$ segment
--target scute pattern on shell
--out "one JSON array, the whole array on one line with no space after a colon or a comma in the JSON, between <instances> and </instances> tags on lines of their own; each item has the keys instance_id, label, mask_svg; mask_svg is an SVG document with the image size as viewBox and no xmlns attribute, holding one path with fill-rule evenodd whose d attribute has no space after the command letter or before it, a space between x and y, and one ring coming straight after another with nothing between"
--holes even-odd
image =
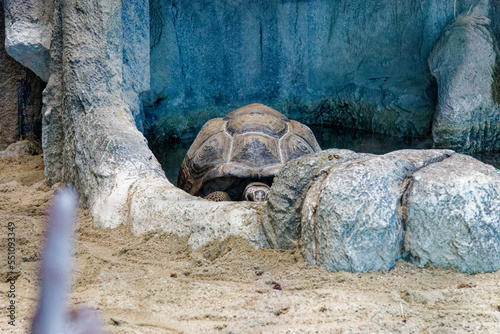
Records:
<instances>
[{"instance_id":1,"label":"scute pattern on shell","mask_svg":"<svg viewBox=\"0 0 500 334\"><path fill-rule=\"evenodd\" d=\"M255 103L241 108L229 113L226 117L209 120L202 128L185 157L180 170L178 180L178 186L193 195L205 196L209 193L203 193L203 186L210 183L211 192L217 183L213 180L220 178L226 180L220 182L222 192L225 185L234 185L235 181L227 181L233 178L245 181L249 179L260 180L273 178L285 163L290 160L309 153L318 152L320 148L311 130L306 126L300 123L289 119L277 111L264 105Z\"/></svg>"}]
</instances>

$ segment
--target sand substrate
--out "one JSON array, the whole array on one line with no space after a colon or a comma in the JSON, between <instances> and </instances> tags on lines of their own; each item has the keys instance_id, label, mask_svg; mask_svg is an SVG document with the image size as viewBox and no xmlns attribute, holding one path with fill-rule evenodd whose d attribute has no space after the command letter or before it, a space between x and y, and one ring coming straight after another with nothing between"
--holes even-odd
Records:
<instances>
[{"instance_id":1,"label":"sand substrate","mask_svg":"<svg viewBox=\"0 0 500 334\"><path fill-rule=\"evenodd\" d=\"M500 333L500 273L468 275L453 270L431 267L421 269L402 260L390 271L357 274L342 272L329 272L308 266L298 251L257 250L242 240L232 239L214 243L194 252L184 239L157 231L134 237L125 227L109 230L94 228L86 210L80 210L76 234L74 285L68 304L73 308L88 306L98 309L108 333L464 333ZM11 333L28 333L35 309L38 295L38 272L48 209L57 185L49 188L44 178L42 155L31 156L3 157L0 163L0 331ZM16 318L15 327L8 324L8 299L7 235L9 222L15 223L16 243L16 270L19 276L15 285Z\"/></svg>"}]
</instances>

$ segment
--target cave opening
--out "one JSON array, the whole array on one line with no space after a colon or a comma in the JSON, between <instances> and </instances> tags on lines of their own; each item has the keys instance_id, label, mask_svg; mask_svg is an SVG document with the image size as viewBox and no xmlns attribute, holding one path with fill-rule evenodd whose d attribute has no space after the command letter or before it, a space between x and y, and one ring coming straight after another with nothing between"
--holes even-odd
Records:
<instances>
[{"instance_id":1,"label":"cave opening","mask_svg":"<svg viewBox=\"0 0 500 334\"><path fill-rule=\"evenodd\" d=\"M436 99L435 86L427 64L428 55L453 13L447 4L437 5L431 2L417 8L406 2L389 8L381 4L345 0L333 2L327 0L293 1L271 0L190 1L186 0L169 1L150 0L150 51L151 89L141 95L145 117L144 132L149 141L159 145L195 137L202 125L211 118L222 117L231 111L251 103L262 103L282 112L285 116L308 125L330 125L363 130L401 137L429 137ZM436 6L442 7L430 17L429 11ZM414 15L401 15L410 12Z\"/></svg>"},{"instance_id":2,"label":"cave opening","mask_svg":"<svg viewBox=\"0 0 500 334\"><path fill-rule=\"evenodd\" d=\"M363 130L327 125L309 125L322 149L334 148L343 149L348 149L359 152L378 154L382 154L401 149L431 149L433 140L429 137L401 137L385 135ZM172 184L177 185L177 179L181 164L194 139L188 138L161 145L155 145L150 143L150 148L162 166L168 179ZM500 157L493 157L490 153L482 158L486 162L500 166Z\"/></svg>"},{"instance_id":3,"label":"cave opening","mask_svg":"<svg viewBox=\"0 0 500 334\"><path fill-rule=\"evenodd\" d=\"M143 129L151 148L174 185L180 164L191 143L205 122L216 117L223 117L231 111L251 103L262 103L279 111L289 118L310 126L323 149L333 147L376 153L382 153L401 148L428 148L432 145L430 137L432 120L437 98L437 88L428 68L427 57L452 13L446 4L429 18L430 3L417 8L406 2L389 10L380 4L362 1L292 0L168 1L150 0L150 51L151 89L142 95L144 118ZM412 11L413 16L401 15Z\"/></svg>"}]
</instances>

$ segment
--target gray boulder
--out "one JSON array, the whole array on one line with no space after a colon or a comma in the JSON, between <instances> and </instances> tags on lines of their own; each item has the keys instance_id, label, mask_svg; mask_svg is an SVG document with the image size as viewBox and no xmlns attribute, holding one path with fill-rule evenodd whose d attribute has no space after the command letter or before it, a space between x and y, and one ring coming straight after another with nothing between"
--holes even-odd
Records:
<instances>
[{"instance_id":1,"label":"gray boulder","mask_svg":"<svg viewBox=\"0 0 500 334\"><path fill-rule=\"evenodd\" d=\"M52 35L54 0L5 0L5 11L6 29L5 46L8 54L31 70L44 81L48 81L49 77L50 51Z\"/></svg>"},{"instance_id":2,"label":"gray boulder","mask_svg":"<svg viewBox=\"0 0 500 334\"><path fill-rule=\"evenodd\" d=\"M23 66L10 56L7 53L5 49L5 39L4 4L0 1L0 121L0 150L2 150L22 137L26 138L41 137L41 123L42 91L45 85L32 71Z\"/></svg>"},{"instance_id":3,"label":"gray boulder","mask_svg":"<svg viewBox=\"0 0 500 334\"><path fill-rule=\"evenodd\" d=\"M237 1L175 1L151 0L151 90L143 95L147 114L154 115L147 129L154 138L164 139L165 134L180 137L194 136L207 119L224 115L229 111L253 102L264 103L305 124L321 122L397 135L429 135L435 106L435 89L427 64L429 54L454 14L454 4L457 14L470 8L470 0L445 1L441 0L413 1L380 0L376 1L354 0L297 0L277 1L259 0Z\"/></svg>"},{"instance_id":4,"label":"gray boulder","mask_svg":"<svg viewBox=\"0 0 500 334\"><path fill-rule=\"evenodd\" d=\"M293 160L286 164L275 178L269 196L267 213L263 222L264 231L269 243L273 248L284 249L291 249L297 247L300 234L300 219L302 205L305 197L313 181L326 175L333 166L349 161L366 157L372 154L360 154L349 150L337 149L331 149L322 151Z\"/></svg>"},{"instance_id":5,"label":"gray boulder","mask_svg":"<svg viewBox=\"0 0 500 334\"><path fill-rule=\"evenodd\" d=\"M489 2L481 0L479 4L472 10L458 17L453 23L449 25L429 56L429 65L432 75L436 78L438 87L438 100L432 129L435 146L451 148L461 151L477 151L492 150L500 148L500 143L497 139L499 133L500 117L498 103L500 98L498 64L498 51L497 42L490 27L490 21L487 17L489 10Z\"/></svg>"},{"instance_id":6,"label":"gray boulder","mask_svg":"<svg viewBox=\"0 0 500 334\"><path fill-rule=\"evenodd\" d=\"M457 154L439 163L426 167L414 173L404 200L406 211L406 230L404 247L418 262L421 267L430 262L439 266L455 268L468 273L497 271L500 267L500 172L493 167L482 163L468 156Z\"/></svg>"},{"instance_id":7,"label":"gray boulder","mask_svg":"<svg viewBox=\"0 0 500 334\"><path fill-rule=\"evenodd\" d=\"M455 152L447 150L401 150L378 156L369 157L336 165L331 168L325 178L317 181L311 187L305 198L301 216L301 241L302 251L306 261L329 270L342 270L354 272L360 272L391 269L402 255L403 233L403 213L400 203L408 179L412 173L425 166L445 159Z\"/></svg>"},{"instance_id":8,"label":"gray boulder","mask_svg":"<svg viewBox=\"0 0 500 334\"><path fill-rule=\"evenodd\" d=\"M0 159L6 157L16 157L36 155L43 153L40 145L33 141L27 140L23 140L14 143L8 146L4 151L0 151Z\"/></svg>"}]
</instances>

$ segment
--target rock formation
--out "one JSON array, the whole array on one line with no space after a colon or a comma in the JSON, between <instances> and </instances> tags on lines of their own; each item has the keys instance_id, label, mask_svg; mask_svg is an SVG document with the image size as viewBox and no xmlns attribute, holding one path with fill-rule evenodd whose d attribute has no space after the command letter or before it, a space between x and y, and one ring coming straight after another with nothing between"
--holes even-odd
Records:
<instances>
[{"instance_id":1,"label":"rock formation","mask_svg":"<svg viewBox=\"0 0 500 334\"><path fill-rule=\"evenodd\" d=\"M356 272L391 269L397 260L404 256L422 266L428 263L453 268L469 273L500 270L500 194L499 190L500 173L497 169L465 155L457 154L450 150L401 150L382 155L362 155L351 151L331 149L292 161L279 173L272 188L264 226L264 231L272 247L293 249L299 245L307 262L331 270L342 270Z\"/></svg>"},{"instance_id":2,"label":"rock formation","mask_svg":"<svg viewBox=\"0 0 500 334\"><path fill-rule=\"evenodd\" d=\"M0 1L0 41L2 41L0 48L0 146L0 150L5 149L8 145L13 143L21 138L41 139L41 121L42 91L45 85L41 79L36 76L33 72L23 66L6 53L5 47L3 42L5 38L4 21L4 12L3 3Z\"/></svg>"},{"instance_id":3,"label":"rock formation","mask_svg":"<svg viewBox=\"0 0 500 334\"><path fill-rule=\"evenodd\" d=\"M429 136L435 101L435 87L427 65L427 57L445 26L453 17L453 1L420 1L419 5L410 1L319 0L309 1L271 1L263 0L237 1L214 1L208 2L151 0L151 90L144 94L145 110L153 125L146 129L151 137L160 140L193 135L207 119L224 115L228 111L249 103L258 102L268 105L305 124L335 124L385 133L410 136ZM459 11L468 1L458 1Z\"/></svg>"},{"instance_id":4,"label":"rock formation","mask_svg":"<svg viewBox=\"0 0 500 334\"><path fill-rule=\"evenodd\" d=\"M371 156L371 154L361 154L348 150L339 150L334 149L323 151L294 160L285 165L277 177L275 177L268 202L268 214L270 218L263 221L265 233L271 247L281 249L292 249L299 246L299 240L301 233L300 227L301 213L305 198L313 182L318 179L324 179L329 171L334 165L365 157Z\"/></svg>"},{"instance_id":5,"label":"rock formation","mask_svg":"<svg viewBox=\"0 0 500 334\"><path fill-rule=\"evenodd\" d=\"M433 65L429 68L428 57L448 25L453 25L467 17L482 16L485 20L480 24L491 31L484 42L492 44L492 37L498 34L498 2L482 1L480 6L474 7L479 1L464 0L382 1L347 0L281 1L251 0L242 5L241 1L215 1L207 2L150 0L151 40L151 89L143 95L146 117L149 121L145 129L149 138L161 142L174 138L194 137L201 126L208 119L225 115L229 111L253 102L264 103L305 124L331 124L401 136L430 136L436 104L438 87L434 78ZM456 70L469 65L474 56L470 51L476 49L476 53L484 52L470 34L467 48L458 53L459 44L450 47ZM487 17L493 17L494 21L490 26Z\"/></svg>"},{"instance_id":6,"label":"rock formation","mask_svg":"<svg viewBox=\"0 0 500 334\"><path fill-rule=\"evenodd\" d=\"M409 187L403 199L403 205L406 209L406 231L404 249L411 254L421 267L430 262L439 266L456 268L464 272L493 271L500 270L500 172L492 166L486 165L468 156L457 154L439 163L433 164L423 168L413 174Z\"/></svg>"},{"instance_id":7,"label":"rock formation","mask_svg":"<svg viewBox=\"0 0 500 334\"><path fill-rule=\"evenodd\" d=\"M102 0L90 3L73 0L55 0L52 24L51 56L49 64L50 74L44 96L43 119L43 144L46 175L51 183L64 181L75 185L79 191L83 202L90 210L96 225L109 228L125 224L135 233L161 228L169 232L190 236L194 248L214 239L238 235L261 247L267 244L260 227L259 205L246 203L211 203L191 196L170 184L156 159L149 149L144 136L137 130L132 111L135 105L129 105L123 95L131 92L124 83L124 76L135 77L127 71L139 71L134 67L144 65L123 58L124 39L135 37L123 33L122 27L136 23L122 12L129 9L119 3ZM6 1L5 5L11 12L11 17L26 17L30 7L15 6L15 1ZM136 6L147 6L147 2L135 2ZM141 85L130 84L130 88Z\"/></svg>"},{"instance_id":8,"label":"rock formation","mask_svg":"<svg viewBox=\"0 0 500 334\"><path fill-rule=\"evenodd\" d=\"M429 66L432 74L437 79L438 91L438 102L433 124L433 137L436 147L451 147L459 151L491 151L500 149L500 143L498 139L500 123L500 106L499 57L498 43L491 28L491 23L488 17L489 9L489 2L481 0L479 5L458 17L455 21L448 26L429 57Z\"/></svg>"},{"instance_id":9,"label":"rock formation","mask_svg":"<svg viewBox=\"0 0 500 334\"><path fill-rule=\"evenodd\" d=\"M74 184L97 225L104 227L126 225L136 234L156 228L188 237L193 247L233 235L240 236L258 247L268 246L263 224L272 246L291 247L301 241L305 256L330 269L371 270L387 268L400 256L401 228L397 200L404 192L405 180L428 162L433 152L417 159L393 155L366 157L363 163L355 159L355 154L339 152L332 155L348 156L326 172L324 165L306 165L297 170L298 187L310 187L308 191L292 189L287 193L276 183L273 193L288 196L290 214L282 210L279 214L285 225L268 229L264 218L265 205L252 203L207 202L189 195L170 184L139 129L143 126L155 141L192 134L209 118L250 102L264 102L305 123L332 123L391 134L425 136L430 134L436 101L438 105L433 128L438 146L450 145L465 149L482 150L497 146L496 102L498 93L495 68L497 60L496 37L500 27L500 4L484 0L471 4L470 0L377 1L273 1L251 0L242 5L240 1L150 1L4 0L6 27L5 50L48 83L43 96L43 145L46 176L51 183L63 181ZM392 235L388 243L391 248L367 258L365 263L321 258L340 245L348 257L353 246L369 247L361 234L352 242L344 238L343 229L351 230L354 221L373 222L375 233L386 228ZM315 247L312 220L302 218L315 216L326 231L334 226L337 244L325 242L322 249ZM373 208L373 215L351 217L352 212L329 210L340 199L350 203L361 213L365 206ZM477 73L479 84L470 90L453 78L472 82L471 73ZM495 265L460 267L467 271L494 270ZM469 70L473 56L485 61ZM380 208L368 203L377 198ZM270 208L282 200L270 200ZM298 214L301 218L300 229L296 226ZM375 239L378 246L387 239ZM291 161L291 170L300 167ZM377 189L378 195L365 193ZM373 265L376 255L382 260ZM435 259L422 256L423 262Z\"/></svg>"}]
</instances>

